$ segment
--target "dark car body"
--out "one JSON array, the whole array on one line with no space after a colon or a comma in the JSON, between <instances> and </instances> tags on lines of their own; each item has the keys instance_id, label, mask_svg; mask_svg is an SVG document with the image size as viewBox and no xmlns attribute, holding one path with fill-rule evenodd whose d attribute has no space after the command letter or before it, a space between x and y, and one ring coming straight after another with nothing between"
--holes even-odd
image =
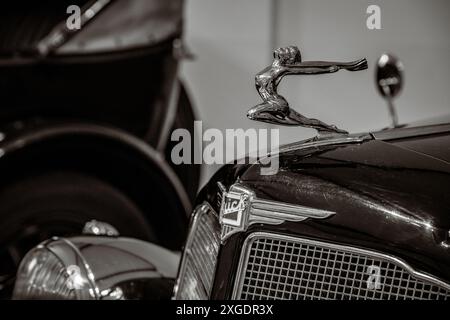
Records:
<instances>
[{"instance_id":1,"label":"dark car body","mask_svg":"<svg viewBox=\"0 0 450 320\"><path fill-rule=\"evenodd\" d=\"M195 115L186 90L178 78L179 63L182 56L183 0L162 1L65 0L61 1L6 1L0 13L0 173L2 177L0 184L0 298L9 297L20 260L27 251L51 235L77 235L89 219L103 220L117 226L121 234L156 242L172 250L180 249L186 235L189 212L197 191L200 172L198 165L174 165L166 159L172 148L170 133L177 128L192 129ZM80 7L82 27L69 31L67 22L73 14L69 7Z\"/></svg>"},{"instance_id":2,"label":"dark car body","mask_svg":"<svg viewBox=\"0 0 450 320\"><path fill-rule=\"evenodd\" d=\"M444 287L444 297L450 287L450 201L447 193L450 188L450 124L398 128L360 135L347 136L347 141L338 137L314 141L300 142L282 147L279 154L279 171L273 175L260 175L261 163L246 165L228 165L221 169L198 196L198 206L206 203L218 214L223 211L223 192L237 184L252 191L257 198L285 204L302 206L336 213L325 219L309 219L299 222L284 221L278 224L257 223L249 225L246 230L233 234L220 244L210 292L205 288L207 297L214 299L298 298L290 290L313 290L309 298L325 298L319 287L327 286L326 281L340 282L343 278L330 271L330 264L337 261L316 261L317 267L327 268L321 280L313 274L317 283L296 283L306 274L293 270L305 264L285 261L284 254L292 260L291 249L275 245L273 238L308 239L322 243L377 252L407 263L413 274L417 273L434 276ZM257 235L265 234L280 252L248 251L248 240ZM182 270L179 276L176 292L180 298L189 298L189 294L182 295L188 268L182 261ZM348 288L344 281L341 295L332 298L350 298L356 288ZM254 289L252 294L240 294L243 285ZM193 258L185 252L184 260L191 263ZM196 252L194 247L189 245L187 251Z\"/></svg>"},{"instance_id":3,"label":"dark car body","mask_svg":"<svg viewBox=\"0 0 450 320\"><path fill-rule=\"evenodd\" d=\"M69 5L90 6L104 1L80 1L45 2L27 4L16 2L7 3L2 11L0 57L0 99L2 106L0 113L0 123L8 123L37 118L49 120L74 119L109 125L125 130L148 141L153 147L158 148L159 135L163 128L173 83L177 81L178 60L173 54L173 42L182 36L182 1L169 1L164 3L139 1L107 1L108 5L81 29L70 32L66 30L64 24L70 15L65 11ZM57 30L67 38L62 43L49 48L50 52L42 52L40 48L48 43ZM164 19L156 18L162 14Z\"/></svg>"}]
</instances>

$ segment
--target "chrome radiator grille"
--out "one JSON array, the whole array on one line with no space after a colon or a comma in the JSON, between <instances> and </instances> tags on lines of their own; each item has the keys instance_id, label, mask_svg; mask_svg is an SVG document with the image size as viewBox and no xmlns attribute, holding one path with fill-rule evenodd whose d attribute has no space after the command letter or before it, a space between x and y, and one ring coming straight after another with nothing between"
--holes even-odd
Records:
<instances>
[{"instance_id":1,"label":"chrome radiator grille","mask_svg":"<svg viewBox=\"0 0 450 320\"><path fill-rule=\"evenodd\" d=\"M450 286L428 275L416 272L402 261L396 258L375 252L360 249L321 242L266 233L256 233L249 236L244 246L233 298L238 299L328 299L335 300L358 299L370 300L375 299L405 299L450 300Z\"/></svg>"},{"instance_id":2,"label":"chrome radiator grille","mask_svg":"<svg viewBox=\"0 0 450 320\"><path fill-rule=\"evenodd\" d=\"M184 251L174 295L174 299L181 299L185 300L192 299L208 299L212 286L215 271L218 252L220 244L220 227L217 214L209 205L205 203L200 206L195 210L189 236Z\"/></svg>"}]
</instances>

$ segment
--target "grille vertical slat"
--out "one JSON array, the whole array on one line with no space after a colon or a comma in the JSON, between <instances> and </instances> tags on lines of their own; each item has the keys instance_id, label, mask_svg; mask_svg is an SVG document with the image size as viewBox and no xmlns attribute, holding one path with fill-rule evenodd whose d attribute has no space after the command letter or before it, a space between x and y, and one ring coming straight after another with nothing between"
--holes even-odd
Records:
<instances>
[{"instance_id":1,"label":"grille vertical slat","mask_svg":"<svg viewBox=\"0 0 450 320\"><path fill-rule=\"evenodd\" d=\"M209 205L205 204L198 207L195 211L189 237L184 252L176 287L175 294L176 299L208 299L212 287L220 241L220 228L217 214Z\"/></svg>"},{"instance_id":2,"label":"grille vertical slat","mask_svg":"<svg viewBox=\"0 0 450 320\"><path fill-rule=\"evenodd\" d=\"M416 272L399 259L371 251L304 239L265 233L251 235L247 240L242 253L240 270L238 275L235 289L234 298L241 299L299 299L303 300L320 299L347 300L347 299L382 300L392 299L401 300L409 299L446 300L450 297L448 285L427 275ZM372 267L377 271L377 277L373 279L373 273L369 271Z\"/></svg>"}]
</instances>

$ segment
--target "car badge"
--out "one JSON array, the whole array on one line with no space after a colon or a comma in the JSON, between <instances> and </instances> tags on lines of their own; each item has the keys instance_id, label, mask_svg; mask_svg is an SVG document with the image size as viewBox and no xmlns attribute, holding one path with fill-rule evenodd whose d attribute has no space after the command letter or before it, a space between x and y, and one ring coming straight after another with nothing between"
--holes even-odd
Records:
<instances>
[{"instance_id":1,"label":"car badge","mask_svg":"<svg viewBox=\"0 0 450 320\"><path fill-rule=\"evenodd\" d=\"M307 61L302 61L300 50L295 46L291 46L276 49L273 54L274 58L272 64L264 69L256 75L255 80L256 88L263 102L252 108L247 112L247 117L252 120L275 124L291 126L302 126L316 129L319 134L328 133L348 134L345 130L338 129L336 126L327 124L319 120L308 118L290 108L288 101L277 92L277 87L284 76L289 75L311 75L333 73L340 70L357 71L364 70L368 67L366 58L350 62Z\"/></svg>"},{"instance_id":2,"label":"car badge","mask_svg":"<svg viewBox=\"0 0 450 320\"><path fill-rule=\"evenodd\" d=\"M222 218L222 222L225 224L236 227L240 227L242 224L242 218L243 214L247 207L247 203L248 197L244 194L233 194L231 193L226 195L224 203L224 206Z\"/></svg>"},{"instance_id":3,"label":"car badge","mask_svg":"<svg viewBox=\"0 0 450 320\"><path fill-rule=\"evenodd\" d=\"M248 214L249 204L249 200L252 193L238 185L233 185L227 193L223 186L222 200L220 211L221 237L221 241L223 241L232 234L243 231L245 230L244 223L244 219Z\"/></svg>"},{"instance_id":4,"label":"car badge","mask_svg":"<svg viewBox=\"0 0 450 320\"><path fill-rule=\"evenodd\" d=\"M324 219L333 216L335 212L298 205L294 205L281 202L257 198L254 192L241 184L237 183L231 186L228 193L223 185L219 182L219 190L222 190L222 200L220 210L221 240L222 243L233 234L246 231L250 225L257 224L267 224L274 225L281 224L288 221L293 222L299 222L310 218L315 219Z\"/></svg>"}]
</instances>

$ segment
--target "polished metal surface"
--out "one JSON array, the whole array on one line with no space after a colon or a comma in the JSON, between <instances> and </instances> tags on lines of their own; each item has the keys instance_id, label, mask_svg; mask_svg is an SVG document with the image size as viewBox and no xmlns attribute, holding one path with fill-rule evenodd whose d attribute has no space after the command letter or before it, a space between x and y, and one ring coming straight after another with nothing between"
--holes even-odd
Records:
<instances>
[{"instance_id":1,"label":"polished metal surface","mask_svg":"<svg viewBox=\"0 0 450 320\"><path fill-rule=\"evenodd\" d=\"M226 188L221 182L217 182L218 192L217 191L216 206L217 208L221 208L222 203L224 195L226 194Z\"/></svg>"},{"instance_id":2,"label":"polished metal surface","mask_svg":"<svg viewBox=\"0 0 450 320\"><path fill-rule=\"evenodd\" d=\"M94 220L90 220L92 221L87 222L83 228L82 234L87 235L106 236L115 237L119 236L119 233L116 228L109 224L108 223Z\"/></svg>"},{"instance_id":3,"label":"polished metal surface","mask_svg":"<svg viewBox=\"0 0 450 320\"><path fill-rule=\"evenodd\" d=\"M128 0L126 1L113 1L97 18L74 37L58 48L56 53L60 55L92 54L117 52L142 48L150 48L173 38L181 36L182 24L183 0L159 1L161 0ZM174 53L180 57L186 58L189 57L188 51L179 46L180 42L175 42Z\"/></svg>"},{"instance_id":4,"label":"polished metal surface","mask_svg":"<svg viewBox=\"0 0 450 320\"><path fill-rule=\"evenodd\" d=\"M386 141L398 139L418 137L437 134L450 133L450 124L439 124L437 125L432 125L412 127L397 128L388 130L384 130L372 133L373 137L378 140L382 140Z\"/></svg>"},{"instance_id":5,"label":"polished metal surface","mask_svg":"<svg viewBox=\"0 0 450 320\"><path fill-rule=\"evenodd\" d=\"M291 126L302 126L316 129L319 133L347 133L346 131L339 129L335 126L329 125L319 120L306 117L290 108L289 104L286 99L277 92L277 86L285 75L312 75L330 73L336 72L340 70L357 71L367 69L367 63L366 58L351 62L306 61L302 62L300 50L293 45L288 47L279 48L274 51L274 60L272 64L257 74L255 78L256 86L258 93L264 102L250 109L247 114L249 119L259 121L276 124Z\"/></svg>"},{"instance_id":6,"label":"polished metal surface","mask_svg":"<svg viewBox=\"0 0 450 320\"><path fill-rule=\"evenodd\" d=\"M372 140L373 140L372 134L366 133L360 134L336 135L335 134L329 135L324 135L313 137L313 138L284 145L279 148L279 153L285 153L291 151L295 151L309 149L317 148L327 146L340 145L357 144Z\"/></svg>"},{"instance_id":7,"label":"polished metal surface","mask_svg":"<svg viewBox=\"0 0 450 320\"><path fill-rule=\"evenodd\" d=\"M65 299L69 298L82 299L94 299L98 300L113 299L159 298L146 296L146 293L128 289L138 282L155 282L167 279L175 279L179 260L179 255L156 245L135 239L92 236L82 236L68 239L56 237L43 243L28 253L19 268L14 294L14 299ZM36 263L35 256L54 258L58 261L58 268L41 261L40 270L34 270ZM65 296L60 296L52 287L49 281L52 277L59 279L58 287L72 294ZM47 275L37 280L33 279L36 273Z\"/></svg>"},{"instance_id":8,"label":"polished metal surface","mask_svg":"<svg viewBox=\"0 0 450 320\"><path fill-rule=\"evenodd\" d=\"M415 270L404 261L393 256L373 251L347 246L307 239L270 233L258 232L250 235L245 241L242 252L233 294L233 299L318 299L341 300L356 299L367 300L378 299L382 300L393 299L402 300L406 299L445 300L450 299L450 285L430 275ZM373 274L373 270L377 270L377 274Z\"/></svg>"},{"instance_id":9,"label":"polished metal surface","mask_svg":"<svg viewBox=\"0 0 450 320\"><path fill-rule=\"evenodd\" d=\"M376 81L377 87L380 93L385 99L387 103L392 123L392 127L398 127L398 117L393 101L394 98L399 95L403 86L403 72L404 68L402 63L394 56L390 54L384 53L378 60L376 70Z\"/></svg>"},{"instance_id":10,"label":"polished metal surface","mask_svg":"<svg viewBox=\"0 0 450 320\"><path fill-rule=\"evenodd\" d=\"M274 225L281 224L287 221L298 222L308 219L325 219L333 216L335 212L275 201L257 198L253 191L238 183L231 186L228 192L223 193L220 213L221 235L221 241L222 243L233 234L245 231L251 224L267 224Z\"/></svg>"},{"instance_id":11,"label":"polished metal surface","mask_svg":"<svg viewBox=\"0 0 450 320\"><path fill-rule=\"evenodd\" d=\"M67 28L67 24L65 20L59 24L43 39L38 43L37 48L41 56L45 56L52 53L66 43L74 34L79 32L84 26L97 16L110 4L115 0L98 0L91 3L86 7L82 9L80 20L80 29L70 30Z\"/></svg>"},{"instance_id":12,"label":"polished metal surface","mask_svg":"<svg viewBox=\"0 0 450 320\"><path fill-rule=\"evenodd\" d=\"M174 299L188 300L195 299L205 300L208 299L212 288L220 243L219 235L220 229L217 213L211 208L209 204L204 203L195 210L188 238L184 250L180 268L174 290Z\"/></svg>"}]
</instances>

